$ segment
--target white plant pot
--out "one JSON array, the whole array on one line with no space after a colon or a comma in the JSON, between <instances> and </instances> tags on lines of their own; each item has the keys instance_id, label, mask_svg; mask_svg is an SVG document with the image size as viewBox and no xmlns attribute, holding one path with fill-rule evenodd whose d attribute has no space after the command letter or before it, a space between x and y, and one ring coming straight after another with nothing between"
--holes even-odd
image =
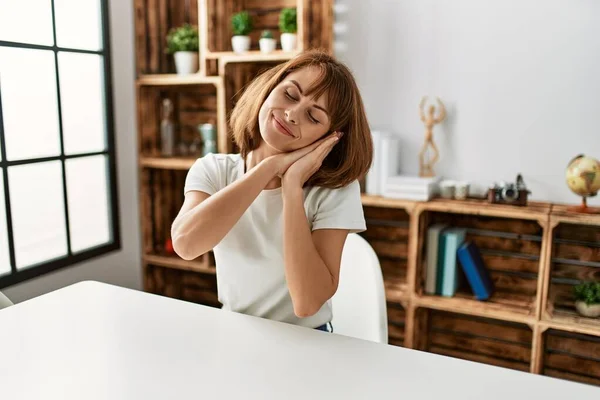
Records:
<instances>
[{"instance_id":1,"label":"white plant pot","mask_svg":"<svg viewBox=\"0 0 600 400\"><path fill-rule=\"evenodd\" d=\"M259 42L260 51L263 53L270 53L274 51L276 47L276 40L273 38L260 38Z\"/></svg>"},{"instance_id":2,"label":"white plant pot","mask_svg":"<svg viewBox=\"0 0 600 400\"><path fill-rule=\"evenodd\" d=\"M179 51L174 53L174 56L177 74L182 75L192 74L198 72L199 59L198 52L184 51Z\"/></svg>"},{"instance_id":3,"label":"white plant pot","mask_svg":"<svg viewBox=\"0 0 600 400\"><path fill-rule=\"evenodd\" d=\"M600 304L594 304L588 305L583 301L576 301L575 306L577 310L581 315L586 317L595 318L600 316Z\"/></svg>"},{"instance_id":4,"label":"white plant pot","mask_svg":"<svg viewBox=\"0 0 600 400\"><path fill-rule=\"evenodd\" d=\"M282 50L286 52L290 52L296 50L297 36L295 33L282 33L281 36L281 42Z\"/></svg>"},{"instance_id":5,"label":"white plant pot","mask_svg":"<svg viewBox=\"0 0 600 400\"><path fill-rule=\"evenodd\" d=\"M232 37L232 47L234 52L237 53L243 53L249 50L250 46L250 36L245 36L237 35Z\"/></svg>"}]
</instances>

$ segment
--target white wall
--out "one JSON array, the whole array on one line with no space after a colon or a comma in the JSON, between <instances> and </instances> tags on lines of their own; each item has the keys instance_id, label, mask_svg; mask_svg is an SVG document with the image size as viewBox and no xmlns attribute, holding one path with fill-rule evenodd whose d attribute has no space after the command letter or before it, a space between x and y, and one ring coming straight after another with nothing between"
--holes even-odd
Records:
<instances>
[{"instance_id":1,"label":"white wall","mask_svg":"<svg viewBox=\"0 0 600 400\"><path fill-rule=\"evenodd\" d=\"M141 288L141 279L139 225L137 190L135 98L134 86L135 72L134 67L133 8L131 1L109 0L111 29L110 34L112 53L113 94L116 137L118 185L120 204L122 250L90 261L66 268L1 290L13 301L19 302L82 280L96 280L137 289Z\"/></svg>"},{"instance_id":2,"label":"white wall","mask_svg":"<svg viewBox=\"0 0 600 400\"><path fill-rule=\"evenodd\" d=\"M558 202L579 202L580 198L571 193L564 181L565 165L580 152L600 159L600 0L336 0L336 54L353 69L363 94L372 127L391 131L401 138L401 172L413 174L418 172L418 153L423 141L423 128L418 116L418 104L422 95L440 96L449 109L449 119L441 126L436 126L434 135L442 156L436 169L441 176L468 180L486 186L496 180L512 180L521 171L534 199ZM594 205L600 204L600 196L589 202Z\"/></svg>"}]
</instances>

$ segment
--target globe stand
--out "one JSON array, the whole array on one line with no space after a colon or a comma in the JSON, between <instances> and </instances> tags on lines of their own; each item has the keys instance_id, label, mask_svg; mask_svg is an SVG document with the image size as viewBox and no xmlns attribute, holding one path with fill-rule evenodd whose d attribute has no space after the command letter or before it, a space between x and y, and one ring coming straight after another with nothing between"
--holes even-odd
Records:
<instances>
[{"instance_id":1,"label":"globe stand","mask_svg":"<svg viewBox=\"0 0 600 400\"><path fill-rule=\"evenodd\" d=\"M600 210L596 208L588 207L587 204L587 197L583 196L582 199L582 204L577 206L572 206L568 207L568 210L573 212L591 214L600 214Z\"/></svg>"}]
</instances>

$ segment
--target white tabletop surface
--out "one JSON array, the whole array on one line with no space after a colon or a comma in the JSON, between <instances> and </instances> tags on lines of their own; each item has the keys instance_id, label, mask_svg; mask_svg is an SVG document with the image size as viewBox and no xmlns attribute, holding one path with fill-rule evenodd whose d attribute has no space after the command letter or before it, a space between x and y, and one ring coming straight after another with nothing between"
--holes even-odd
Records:
<instances>
[{"instance_id":1,"label":"white tabletop surface","mask_svg":"<svg viewBox=\"0 0 600 400\"><path fill-rule=\"evenodd\" d=\"M95 282L82 282L0 311L0 399L59 399L63 400L126 399L393 399L479 400L522 399L600 399L600 388L366 341L243 315Z\"/></svg>"}]
</instances>

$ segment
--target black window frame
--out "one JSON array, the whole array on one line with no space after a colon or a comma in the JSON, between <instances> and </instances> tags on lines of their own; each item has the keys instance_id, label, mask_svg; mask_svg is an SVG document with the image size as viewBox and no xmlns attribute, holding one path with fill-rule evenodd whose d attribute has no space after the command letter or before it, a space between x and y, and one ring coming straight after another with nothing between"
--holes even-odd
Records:
<instances>
[{"instance_id":1,"label":"black window frame","mask_svg":"<svg viewBox=\"0 0 600 400\"><path fill-rule=\"evenodd\" d=\"M0 164L0 170L3 175L4 197L4 205L6 212L6 222L11 272L0 276L0 289L103 255L121 249L121 240L117 177L114 118L113 113L113 102L108 0L100 0L103 49L97 51L59 47L56 39L56 22L54 0L51 0L52 32L54 42L53 46L4 41L0 40L0 46L18 48L53 51L56 77L57 103L60 150L60 155L49 157L8 161L6 157L6 151L2 110L2 89L0 84L0 145L2 157ZM8 168L13 166L43 162L60 160L62 168L64 211L67 241L67 255L62 257L17 270L12 222L8 173ZM103 59L103 64L106 148L104 151L65 155L62 119L62 111L58 62L58 52L64 52L100 55ZM107 185L110 191L109 204L109 213L112 241L108 243L73 254L71 247L71 235L69 223L69 213L66 180L66 160L91 156L104 154L107 158Z\"/></svg>"}]
</instances>

